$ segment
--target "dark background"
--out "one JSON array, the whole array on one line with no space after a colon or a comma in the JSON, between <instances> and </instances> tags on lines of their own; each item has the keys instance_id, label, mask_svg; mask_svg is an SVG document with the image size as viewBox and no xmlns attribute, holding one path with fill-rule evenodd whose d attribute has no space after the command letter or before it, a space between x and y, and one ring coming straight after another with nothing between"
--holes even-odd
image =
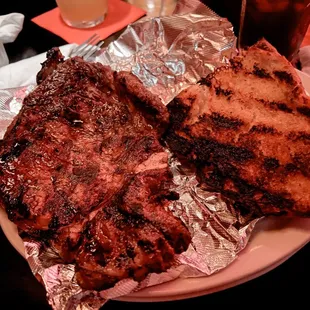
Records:
<instances>
[{"instance_id":1,"label":"dark background","mask_svg":"<svg viewBox=\"0 0 310 310\"><path fill-rule=\"evenodd\" d=\"M175 308L183 306L187 308L212 308L220 306L237 307L241 309L247 309L255 307L280 307L294 306L295 309L310 309L310 292L309 288L310 274L310 243L287 261L269 273L249 282L227 290L202 297L194 298L182 301L161 303L130 303L111 301L104 306L106 310L118 308L123 309L168 308ZM45 298L45 292L43 288L32 275L26 261L14 250L0 230L0 265L1 269L0 278L0 309L46 309L50 309ZM25 17L24 28L15 42L5 46L11 62L43 52L54 46L62 45L67 43L62 39L33 24L30 19L56 6L54 0L16 0L6 1L2 0L0 4L0 15L16 12L24 13Z\"/></svg>"}]
</instances>

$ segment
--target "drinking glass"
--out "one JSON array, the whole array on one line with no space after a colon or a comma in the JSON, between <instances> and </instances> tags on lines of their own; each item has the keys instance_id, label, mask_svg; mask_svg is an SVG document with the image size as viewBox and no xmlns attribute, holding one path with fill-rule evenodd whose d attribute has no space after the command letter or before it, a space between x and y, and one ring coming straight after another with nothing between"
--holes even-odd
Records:
<instances>
[{"instance_id":1,"label":"drinking glass","mask_svg":"<svg viewBox=\"0 0 310 310\"><path fill-rule=\"evenodd\" d=\"M177 0L125 0L129 3L137 7L141 8L145 10L148 17L155 17L162 16L171 15L175 8Z\"/></svg>"},{"instance_id":2,"label":"drinking glass","mask_svg":"<svg viewBox=\"0 0 310 310\"><path fill-rule=\"evenodd\" d=\"M286 56L288 60L292 60L296 55L309 26L310 20L310 0L201 0L223 18L224 16L234 25L235 33L238 37L238 45L242 47L251 45L263 37L273 45L282 55Z\"/></svg>"},{"instance_id":3,"label":"drinking glass","mask_svg":"<svg viewBox=\"0 0 310 310\"><path fill-rule=\"evenodd\" d=\"M62 18L67 25L77 28L90 28L102 23L107 13L108 5L108 0L55 0L60 10Z\"/></svg>"}]
</instances>

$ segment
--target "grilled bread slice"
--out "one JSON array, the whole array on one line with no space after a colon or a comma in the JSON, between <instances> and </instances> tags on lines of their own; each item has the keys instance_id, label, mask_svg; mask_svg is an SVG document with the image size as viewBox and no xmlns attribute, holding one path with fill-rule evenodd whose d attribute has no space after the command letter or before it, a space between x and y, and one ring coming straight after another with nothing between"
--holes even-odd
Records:
<instances>
[{"instance_id":1,"label":"grilled bread slice","mask_svg":"<svg viewBox=\"0 0 310 310\"><path fill-rule=\"evenodd\" d=\"M287 60L283 57L264 39L231 60L230 65L219 68L195 85L185 90L168 105L171 125L166 135L166 140L172 150L177 155L188 159L196 165L201 182L220 192L225 196L232 199L236 207L251 211L261 215L284 214L310 216L310 99L307 95L295 70Z\"/></svg>"}]
</instances>

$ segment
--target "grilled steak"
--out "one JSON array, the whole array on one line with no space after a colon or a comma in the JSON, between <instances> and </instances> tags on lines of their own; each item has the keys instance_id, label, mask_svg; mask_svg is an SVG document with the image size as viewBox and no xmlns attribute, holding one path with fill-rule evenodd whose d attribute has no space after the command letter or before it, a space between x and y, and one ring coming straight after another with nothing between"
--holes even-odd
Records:
<instances>
[{"instance_id":1,"label":"grilled steak","mask_svg":"<svg viewBox=\"0 0 310 310\"><path fill-rule=\"evenodd\" d=\"M291 214L310 217L310 98L306 95L296 71L268 42L262 40L232 60L229 66L221 67L195 85L190 87L184 91L168 105L171 121L171 126L166 135L166 139L171 149L180 157L190 159L196 166L201 182L234 201L235 206L246 211L251 210L258 214Z\"/></svg>"},{"instance_id":2,"label":"grilled steak","mask_svg":"<svg viewBox=\"0 0 310 310\"><path fill-rule=\"evenodd\" d=\"M23 107L6 133L0 147L0 197L10 219L25 233L33 237L43 238L56 249L65 262L76 263L80 284L89 289L100 289L108 287L128 276L140 281L150 272L161 272L170 267L174 260L174 254L186 250L190 241L190 234L181 221L173 216L166 208L170 201L178 197L171 191L172 176L168 166L167 154L158 141L158 136L168 122L168 112L158 99L146 90L136 77L126 72L114 72L100 64L88 63L77 57L64 61L58 50L53 49L37 78L39 86L24 99ZM157 123L156 128L149 125Z\"/></svg>"}]
</instances>

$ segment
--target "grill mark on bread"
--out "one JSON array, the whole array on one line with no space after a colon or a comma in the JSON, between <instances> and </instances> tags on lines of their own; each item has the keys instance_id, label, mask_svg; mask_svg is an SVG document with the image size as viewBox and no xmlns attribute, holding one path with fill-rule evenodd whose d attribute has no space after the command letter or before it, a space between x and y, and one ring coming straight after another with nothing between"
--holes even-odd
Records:
<instances>
[{"instance_id":1,"label":"grill mark on bread","mask_svg":"<svg viewBox=\"0 0 310 310\"><path fill-rule=\"evenodd\" d=\"M274 106L275 105L280 111L289 112L287 113L292 113L293 110L290 108L284 103L274 102L269 103L272 105L270 106Z\"/></svg>"},{"instance_id":2,"label":"grill mark on bread","mask_svg":"<svg viewBox=\"0 0 310 310\"><path fill-rule=\"evenodd\" d=\"M173 124L173 126L178 126L182 124L186 118L190 110L190 106L186 106L182 104L183 103L177 99L179 98L176 98L170 102L168 108L169 113L170 117L170 124ZM195 101L195 98L191 97L191 102L192 104L194 99Z\"/></svg>"},{"instance_id":3,"label":"grill mark on bread","mask_svg":"<svg viewBox=\"0 0 310 310\"><path fill-rule=\"evenodd\" d=\"M286 192L274 194L269 192L262 187L254 185L243 179L238 176L238 169L230 170L228 171L222 168L216 167L210 175L206 178L204 174L200 174L201 180L212 188L215 188L222 193L236 202L246 206L250 202L250 206L253 210L253 203L251 203L252 196L260 197L260 203L266 205L275 206L280 209L274 212L274 214L282 213L291 210L295 202L293 199L287 197L288 195ZM255 210L256 215L261 215L264 213L258 204L254 204ZM229 173L230 184L230 188L225 186L227 179L227 174ZM237 194L240 193L241 195Z\"/></svg>"},{"instance_id":4,"label":"grill mark on bread","mask_svg":"<svg viewBox=\"0 0 310 310\"><path fill-rule=\"evenodd\" d=\"M256 125L252 126L249 132L252 133L257 133L270 134L272 135L277 133L277 131L274 127L266 126L262 124L263 125Z\"/></svg>"},{"instance_id":5,"label":"grill mark on bread","mask_svg":"<svg viewBox=\"0 0 310 310\"><path fill-rule=\"evenodd\" d=\"M293 111L293 109L287 106L288 105L282 102L269 101L265 99L258 99L258 101L262 103L267 107L268 107L273 110L278 110L283 112L292 113ZM307 117L310 117L310 108L308 107L297 107L296 110L299 113Z\"/></svg>"},{"instance_id":6,"label":"grill mark on bread","mask_svg":"<svg viewBox=\"0 0 310 310\"><path fill-rule=\"evenodd\" d=\"M209 139L198 138L196 141L195 148L198 161L208 161L211 159L208 157L212 156L212 160L218 158L222 160L228 160L231 158L237 162L243 162L255 158L254 153L250 150L243 147L239 147L229 144L222 144L215 140Z\"/></svg>"},{"instance_id":7,"label":"grill mark on bread","mask_svg":"<svg viewBox=\"0 0 310 310\"><path fill-rule=\"evenodd\" d=\"M290 132L287 136L289 140L296 141L301 140L303 141L310 142L310 134L305 132Z\"/></svg>"},{"instance_id":8,"label":"grill mark on bread","mask_svg":"<svg viewBox=\"0 0 310 310\"><path fill-rule=\"evenodd\" d=\"M306 107L297 107L297 111L302 114L306 116L306 117L310 117L310 108L305 106Z\"/></svg>"},{"instance_id":9,"label":"grill mark on bread","mask_svg":"<svg viewBox=\"0 0 310 310\"><path fill-rule=\"evenodd\" d=\"M237 118L229 117L224 116L219 113L213 112L210 116L210 118L213 123L216 127L231 129L237 129L245 123L241 120Z\"/></svg>"},{"instance_id":10,"label":"grill mark on bread","mask_svg":"<svg viewBox=\"0 0 310 310\"><path fill-rule=\"evenodd\" d=\"M171 147L174 151L175 152L180 155L185 156L189 155L192 151L193 150L193 146L191 142L175 133L171 130L172 131L168 131L167 136L166 134L165 140Z\"/></svg>"},{"instance_id":11,"label":"grill mark on bread","mask_svg":"<svg viewBox=\"0 0 310 310\"><path fill-rule=\"evenodd\" d=\"M299 170L299 168L293 163L290 163L286 164L284 168L285 170L285 172L289 173L294 172Z\"/></svg>"},{"instance_id":12,"label":"grill mark on bread","mask_svg":"<svg viewBox=\"0 0 310 310\"><path fill-rule=\"evenodd\" d=\"M273 72L276 77L282 81L290 85L294 85L294 80L291 74L285 71L275 71Z\"/></svg>"},{"instance_id":13,"label":"grill mark on bread","mask_svg":"<svg viewBox=\"0 0 310 310\"><path fill-rule=\"evenodd\" d=\"M217 94L218 96L221 95L228 97L231 95L232 95L233 91L228 89L224 89L219 86L217 87L215 87L216 96Z\"/></svg>"},{"instance_id":14,"label":"grill mark on bread","mask_svg":"<svg viewBox=\"0 0 310 310\"><path fill-rule=\"evenodd\" d=\"M259 68L258 64L254 64L253 68L253 72L252 73L256 76L260 78L270 79L271 77L269 73L264 69L263 68Z\"/></svg>"},{"instance_id":15,"label":"grill mark on bread","mask_svg":"<svg viewBox=\"0 0 310 310\"><path fill-rule=\"evenodd\" d=\"M273 110L277 110L289 113L292 113L293 111L292 109L288 107L285 103L272 101L269 101L265 99L258 99L258 101L259 101L265 105L267 107L268 107Z\"/></svg>"},{"instance_id":16,"label":"grill mark on bread","mask_svg":"<svg viewBox=\"0 0 310 310\"><path fill-rule=\"evenodd\" d=\"M268 171L270 170L274 170L280 166L279 161L278 159L271 157L266 157L264 160L264 165L263 163L264 168Z\"/></svg>"},{"instance_id":17,"label":"grill mark on bread","mask_svg":"<svg viewBox=\"0 0 310 310\"><path fill-rule=\"evenodd\" d=\"M308 175L310 171L309 163L310 161L310 154L298 153L293 156L293 162L303 174Z\"/></svg>"}]
</instances>

